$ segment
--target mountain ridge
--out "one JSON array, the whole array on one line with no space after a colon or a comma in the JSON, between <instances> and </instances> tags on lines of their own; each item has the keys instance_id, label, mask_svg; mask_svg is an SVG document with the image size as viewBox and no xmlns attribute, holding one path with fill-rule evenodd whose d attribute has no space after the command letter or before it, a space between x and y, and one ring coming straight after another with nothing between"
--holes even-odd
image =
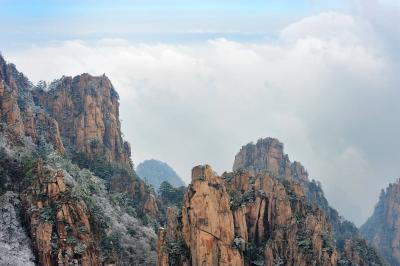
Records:
<instances>
[{"instance_id":1,"label":"mountain ridge","mask_svg":"<svg viewBox=\"0 0 400 266\"><path fill-rule=\"evenodd\" d=\"M14 255L10 257L0 251L0 264L10 261L16 265L34 264L47 265L69 265L142 264L155 265L155 234L151 224L158 224L159 214L157 200L149 188L134 172L130 158L130 146L123 141L120 128L118 95L107 77L103 76L95 77L85 73L74 77L64 77L51 84L51 89L46 91L42 86L35 86L12 64L8 63L0 56L0 191L1 205L6 204L8 210L18 215L0 228L0 235L10 236L23 231L34 256L27 254L26 247L6 239L5 245L9 247L14 244ZM8 214L2 211L3 218ZM22 204L12 204L18 201Z\"/></svg>"},{"instance_id":2,"label":"mountain ridge","mask_svg":"<svg viewBox=\"0 0 400 266\"><path fill-rule=\"evenodd\" d=\"M343 221L336 211L329 206L321 188L315 182L309 181L308 174L299 162L290 163L288 155L283 152L283 144L273 138L260 139L256 144L251 143L244 145L235 157L233 172L226 172L218 177L209 165L195 166L192 171L192 181L186 192L182 209L167 209L167 227L158 232L158 265L200 265L204 263L211 265L385 265L375 250L369 246L367 242L359 236L357 228L350 222Z\"/></svg>"},{"instance_id":3,"label":"mountain ridge","mask_svg":"<svg viewBox=\"0 0 400 266\"><path fill-rule=\"evenodd\" d=\"M390 183L387 188L382 190L377 203L372 214L365 223L361 226L360 230L363 236L370 241L373 246L380 251L383 257L392 265L400 265L400 244L399 246L400 238L400 179L397 179L394 183Z\"/></svg>"}]
</instances>

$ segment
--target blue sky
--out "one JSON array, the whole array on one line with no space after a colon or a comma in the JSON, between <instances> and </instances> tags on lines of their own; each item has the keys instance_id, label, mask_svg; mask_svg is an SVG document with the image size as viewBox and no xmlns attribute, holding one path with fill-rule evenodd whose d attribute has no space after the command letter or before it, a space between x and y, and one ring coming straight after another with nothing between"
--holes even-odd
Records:
<instances>
[{"instance_id":1,"label":"blue sky","mask_svg":"<svg viewBox=\"0 0 400 266\"><path fill-rule=\"evenodd\" d=\"M211 1L207 0L201 1L165 1L161 0L145 1L89 1L85 0L81 1L64 1L66 0L55 1L43 0L45 1L1 0L2 8L1 12L2 16L18 18L51 17L73 15L88 15L86 16L101 15L110 12L116 12L116 16L126 12L156 12L169 13L188 12L192 13L213 12L224 13L228 12L245 13L249 12L254 13L262 12L284 14L292 13L296 14L307 13L311 10L331 10L345 7L345 3L341 1L307 1L301 0L281 1L277 0L251 1L221 1L223 0Z\"/></svg>"},{"instance_id":2,"label":"blue sky","mask_svg":"<svg viewBox=\"0 0 400 266\"><path fill-rule=\"evenodd\" d=\"M122 38L137 42L193 42L204 41L211 38L223 37L243 41L252 41L270 38L285 25L299 18L326 10L345 10L350 8L341 1L303 1L299 0L287 1L191 1L165 1L161 0L151 1L49 1L15 1L1 0L0 21L2 26L0 40L8 49L17 49L34 44L74 39L87 40L94 40L102 38Z\"/></svg>"}]
</instances>

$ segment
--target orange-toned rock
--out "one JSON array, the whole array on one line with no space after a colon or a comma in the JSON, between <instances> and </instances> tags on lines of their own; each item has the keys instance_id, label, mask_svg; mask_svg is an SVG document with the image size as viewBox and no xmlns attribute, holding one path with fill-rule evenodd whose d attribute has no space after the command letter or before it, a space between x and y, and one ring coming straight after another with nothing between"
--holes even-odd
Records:
<instances>
[{"instance_id":1,"label":"orange-toned rock","mask_svg":"<svg viewBox=\"0 0 400 266\"><path fill-rule=\"evenodd\" d=\"M160 228L158 232L157 249L157 265L160 266L169 266L169 256L165 246L166 240L166 235L167 231L165 229L161 228Z\"/></svg>"},{"instance_id":2,"label":"orange-toned rock","mask_svg":"<svg viewBox=\"0 0 400 266\"><path fill-rule=\"evenodd\" d=\"M258 141L256 145L252 143L243 146L239 152L235 157L233 168L234 171L241 169L247 169L250 173L254 175L257 171L263 171L267 170L276 176L281 175L285 176L290 174L291 166L287 155L283 151L283 144L276 139L272 138L265 138Z\"/></svg>"},{"instance_id":3,"label":"orange-toned rock","mask_svg":"<svg viewBox=\"0 0 400 266\"><path fill-rule=\"evenodd\" d=\"M43 224L39 224L33 229L35 230L34 235L36 239L36 248L41 251L38 254L40 263L43 265L52 265L51 244L52 224L48 223L41 223Z\"/></svg>"},{"instance_id":4,"label":"orange-toned rock","mask_svg":"<svg viewBox=\"0 0 400 266\"><path fill-rule=\"evenodd\" d=\"M221 179L214 175L210 166L199 166L192 169L192 182L185 196L184 205L182 211L183 237L190 250L192 266L203 265L244 265L243 259L238 249L233 248L232 244L235 238L233 214L230 210L230 198L224 187Z\"/></svg>"},{"instance_id":5,"label":"orange-toned rock","mask_svg":"<svg viewBox=\"0 0 400 266\"><path fill-rule=\"evenodd\" d=\"M17 135L22 135L24 131L24 127L19 107L17 101L18 96L16 90L12 90L8 87L6 87L3 82L2 95L0 98L0 117L1 121L7 125L7 129L13 133Z\"/></svg>"},{"instance_id":6,"label":"orange-toned rock","mask_svg":"<svg viewBox=\"0 0 400 266\"><path fill-rule=\"evenodd\" d=\"M70 77L64 77L52 85L52 89L48 92L41 90L34 91L36 101L44 106L48 109L52 116L58 123L61 135L67 142L90 158L97 156L104 156L107 161L115 163L131 169L130 154L130 145L122 140L121 127L119 119L119 108L118 95L108 78L104 76L95 77L88 74L83 74L74 78Z\"/></svg>"},{"instance_id":7,"label":"orange-toned rock","mask_svg":"<svg viewBox=\"0 0 400 266\"><path fill-rule=\"evenodd\" d=\"M144 199L144 205L143 209L144 213L145 213L151 216L152 217L156 217L158 214L158 208L156 199L154 195L148 193L146 199Z\"/></svg>"},{"instance_id":8,"label":"orange-toned rock","mask_svg":"<svg viewBox=\"0 0 400 266\"><path fill-rule=\"evenodd\" d=\"M341 253L341 260L345 259L346 255L344 252L344 242L348 240L360 238L358 230L354 224L341 217L337 211L330 206L325 196L320 183L314 180L310 180L307 172L304 167L298 162L290 162L288 155L285 154L283 149L284 145L274 138L259 139L256 143L250 143L243 146L236 156L233 166L233 171L248 171L250 176L254 176L264 172L275 179L284 180L291 183L291 193L295 194L297 198L304 198L310 204L316 204L323 213L332 227L333 234ZM367 245L363 251L364 259L369 256L377 259L372 262L380 265L381 262L376 255L375 251ZM250 177L246 177L242 180L233 180L232 188L239 187L244 191L248 190L248 186L245 181ZM262 190L269 194L267 187L271 187L272 183L267 186L261 186ZM253 211L249 214L255 217ZM319 242L315 238L313 242ZM254 225L249 224L251 229ZM257 184L256 189L260 188ZM268 211L272 210L269 206ZM280 209L284 206L281 204ZM265 178L263 182L267 182Z\"/></svg>"},{"instance_id":9,"label":"orange-toned rock","mask_svg":"<svg viewBox=\"0 0 400 266\"><path fill-rule=\"evenodd\" d=\"M32 185L22 194L23 202L23 206L28 227L40 265L79 265L92 266L99 265L100 261L97 252L97 248L94 241L85 204L70 197L64 198L63 193L68 192L64 182L64 178L63 171L54 172L44 168L41 160L39 162L35 172L36 178Z\"/></svg>"},{"instance_id":10,"label":"orange-toned rock","mask_svg":"<svg viewBox=\"0 0 400 266\"><path fill-rule=\"evenodd\" d=\"M14 65L6 63L0 54L0 121L6 124L8 133L14 135L14 137L20 137L24 135L32 138L33 142L39 142L39 135L43 135L45 140L53 145L55 149L62 155L64 154L64 148L59 131L57 122L42 110L39 108L35 108L30 90L32 86L28 80L22 73L18 72Z\"/></svg>"},{"instance_id":11,"label":"orange-toned rock","mask_svg":"<svg viewBox=\"0 0 400 266\"><path fill-rule=\"evenodd\" d=\"M183 265L182 258L190 261L191 265L272 265L336 265L338 257L333 242L331 228L324 215L316 206L309 205L305 200L304 193L300 185L291 180L278 180L267 172L259 172L255 175L248 171L238 171L234 173L226 173L221 177L215 176L209 165L192 168L192 182L186 192L180 220L169 216L166 230L160 230L159 249L159 265L168 265L175 256L167 247L173 243L182 236L188 248L188 255L181 255L174 265Z\"/></svg>"}]
</instances>

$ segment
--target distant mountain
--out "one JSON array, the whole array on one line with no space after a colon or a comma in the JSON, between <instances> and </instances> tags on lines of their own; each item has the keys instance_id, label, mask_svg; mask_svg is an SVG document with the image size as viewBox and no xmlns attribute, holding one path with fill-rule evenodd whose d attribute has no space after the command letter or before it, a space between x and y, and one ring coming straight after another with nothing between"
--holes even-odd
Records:
<instances>
[{"instance_id":1,"label":"distant mountain","mask_svg":"<svg viewBox=\"0 0 400 266\"><path fill-rule=\"evenodd\" d=\"M166 163L158 160L150 159L152 160L146 160L138 165L136 169L136 173L144 180L146 180L150 184L157 190L158 190L162 182L165 181L176 187L185 186L185 184L175 171Z\"/></svg>"},{"instance_id":2,"label":"distant mountain","mask_svg":"<svg viewBox=\"0 0 400 266\"><path fill-rule=\"evenodd\" d=\"M360 230L364 237L372 243L380 252L390 265L400 265L400 178L394 183L390 184L386 189L381 191L381 195L372 215L361 228Z\"/></svg>"}]
</instances>

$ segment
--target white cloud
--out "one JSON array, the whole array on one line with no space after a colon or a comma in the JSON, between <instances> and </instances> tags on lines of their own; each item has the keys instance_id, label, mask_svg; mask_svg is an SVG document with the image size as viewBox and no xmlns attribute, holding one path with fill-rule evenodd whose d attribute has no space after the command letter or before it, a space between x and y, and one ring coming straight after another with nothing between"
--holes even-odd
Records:
<instances>
[{"instance_id":1,"label":"white cloud","mask_svg":"<svg viewBox=\"0 0 400 266\"><path fill-rule=\"evenodd\" d=\"M393 63L377 40L373 25L363 17L336 13L323 13L299 21L285 28L277 41L262 43L240 43L222 39L211 40L207 43L178 45L168 44L132 44L124 40L103 40L93 44L80 41L60 42L5 54L8 59L13 62L34 81L42 79L51 80L62 75L75 75L85 71L94 74L107 74L121 95L121 111L125 136L133 145L134 162L139 162L144 159L155 158L167 161L188 181L191 167L201 163L209 163L219 171L230 170L235 154L243 144L261 137L274 136L284 142L291 159L303 162L312 176L321 181L330 200L349 218L360 224L371 210L380 190L397 173L393 163L399 156L400 143L397 137L400 130L396 124L399 108L394 100L400 96L397 89L389 86L396 78L391 71Z\"/></svg>"}]
</instances>

